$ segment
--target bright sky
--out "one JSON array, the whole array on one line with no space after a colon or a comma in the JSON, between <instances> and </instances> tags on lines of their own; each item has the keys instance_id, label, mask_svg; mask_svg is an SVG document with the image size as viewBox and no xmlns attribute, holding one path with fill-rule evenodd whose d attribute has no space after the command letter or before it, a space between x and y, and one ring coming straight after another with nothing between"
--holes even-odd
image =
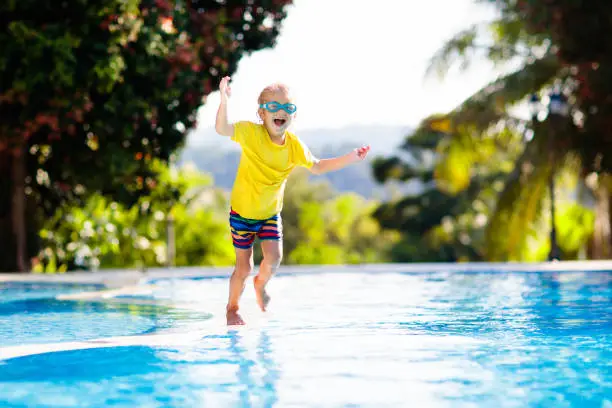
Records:
<instances>
[{"instance_id":1,"label":"bright sky","mask_svg":"<svg viewBox=\"0 0 612 408\"><path fill-rule=\"evenodd\" d=\"M425 78L425 71L430 58L449 37L476 22L487 20L492 10L473 4L475 0L380 0L363 4L354 0L295 0L283 24L276 48L259 51L242 59L231 83L232 91L229 107L229 120L256 120L257 98L262 88L270 83L278 81L288 83L297 98L298 114L294 130L363 124L415 125L428 114L450 110L465 98L495 77L494 70L484 63L477 64L467 73L454 73L441 82L437 77ZM218 92L209 96L207 104L200 110L198 127L213 128L219 100Z\"/></svg>"}]
</instances>

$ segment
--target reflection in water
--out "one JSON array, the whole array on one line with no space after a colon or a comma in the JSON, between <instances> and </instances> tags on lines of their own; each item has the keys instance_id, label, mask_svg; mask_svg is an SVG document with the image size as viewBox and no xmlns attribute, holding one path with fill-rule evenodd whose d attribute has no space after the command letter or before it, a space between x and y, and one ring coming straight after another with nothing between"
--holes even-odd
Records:
<instances>
[{"instance_id":1,"label":"reflection in water","mask_svg":"<svg viewBox=\"0 0 612 408\"><path fill-rule=\"evenodd\" d=\"M250 397L249 396L249 388L252 387L253 382L250 373L250 368L253 364L252 361L247 358L244 346L241 343L243 339L236 330L229 329L229 336L230 344L229 349L235 356L238 363L238 370L237 375L239 384L243 387L240 388L240 401L242 406L249 406Z\"/></svg>"},{"instance_id":2,"label":"reflection in water","mask_svg":"<svg viewBox=\"0 0 612 408\"><path fill-rule=\"evenodd\" d=\"M271 340L266 331L261 331L259 338L259 346L257 352L258 357L264 369L264 377L263 375L265 393L264 404L265 407L272 407L278 400L276 386L278 380L280 376L280 370L277 363L272 358Z\"/></svg>"},{"instance_id":3,"label":"reflection in water","mask_svg":"<svg viewBox=\"0 0 612 408\"><path fill-rule=\"evenodd\" d=\"M270 337L264 329L259 332L258 341L255 353L255 360L248 358L249 352L247 344L248 339L241 335L240 330L228 329L229 341L229 350L234 354L238 363L238 369L237 373L238 381L241 386L240 395L240 400L241 406L250 407L253 399L262 402L256 406L270 407L274 406L278 400L276 385L280 375L280 370L277 363L274 361ZM258 375L262 376L258 382Z\"/></svg>"}]
</instances>

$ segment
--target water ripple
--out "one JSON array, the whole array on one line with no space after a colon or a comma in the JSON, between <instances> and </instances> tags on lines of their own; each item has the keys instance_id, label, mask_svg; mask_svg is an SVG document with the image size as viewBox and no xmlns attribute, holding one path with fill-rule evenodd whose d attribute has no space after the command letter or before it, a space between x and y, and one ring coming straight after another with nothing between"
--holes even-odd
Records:
<instances>
[{"instance_id":1,"label":"water ripple","mask_svg":"<svg viewBox=\"0 0 612 408\"><path fill-rule=\"evenodd\" d=\"M153 299L183 302L214 313L216 318L205 322L194 317L175 327L176 333L203 333L191 342L173 346L135 346L59 352L11 359L0 366L0 403L30 405L54 403L60 406L167 406L203 406L260 407L285 406L342 407L353 406L512 407L543 406L566 407L607 407L612 399L612 279L610 273L533 274L489 273L450 274L442 272L433 274L330 274L279 276L271 283L272 304L265 316L257 310L249 282L242 307L247 327L229 329L221 323L227 294L226 279L159 281L154 286Z\"/></svg>"}]
</instances>

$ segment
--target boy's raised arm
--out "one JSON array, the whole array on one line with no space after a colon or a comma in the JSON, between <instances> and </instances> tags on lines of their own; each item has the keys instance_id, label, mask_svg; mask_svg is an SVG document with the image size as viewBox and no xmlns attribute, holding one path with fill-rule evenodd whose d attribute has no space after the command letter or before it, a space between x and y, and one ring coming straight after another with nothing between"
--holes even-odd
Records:
<instances>
[{"instance_id":1,"label":"boy's raised arm","mask_svg":"<svg viewBox=\"0 0 612 408\"><path fill-rule=\"evenodd\" d=\"M230 77L225 76L221 81L219 88L221 96L221 99L216 118L215 129L218 134L225 136L232 136L234 131L233 125L228 122L227 113L227 104L231 91L229 84Z\"/></svg>"},{"instance_id":2,"label":"boy's raised arm","mask_svg":"<svg viewBox=\"0 0 612 408\"><path fill-rule=\"evenodd\" d=\"M339 170L349 165L362 160L366 157L370 149L369 145L358 148L347 154L338 157L318 160L310 169L311 172L315 174L321 174L333 171Z\"/></svg>"}]
</instances>

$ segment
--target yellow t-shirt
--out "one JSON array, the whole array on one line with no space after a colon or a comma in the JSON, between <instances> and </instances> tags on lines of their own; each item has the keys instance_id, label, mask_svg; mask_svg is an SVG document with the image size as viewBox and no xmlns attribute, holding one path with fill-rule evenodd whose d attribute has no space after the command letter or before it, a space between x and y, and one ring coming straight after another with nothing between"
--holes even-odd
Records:
<instances>
[{"instance_id":1,"label":"yellow t-shirt","mask_svg":"<svg viewBox=\"0 0 612 408\"><path fill-rule=\"evenodd\" d=\"M312 167L316 160L306 145L293 133L287 131L284 146L273 143L264 125L246 121L234 123L234 133L230 138L241 145L242 153L231 195L231 208L245 218L261 220L269 218L281 212L286 181L291 171L297 166Z\"/></svg>"}]
</instances>

